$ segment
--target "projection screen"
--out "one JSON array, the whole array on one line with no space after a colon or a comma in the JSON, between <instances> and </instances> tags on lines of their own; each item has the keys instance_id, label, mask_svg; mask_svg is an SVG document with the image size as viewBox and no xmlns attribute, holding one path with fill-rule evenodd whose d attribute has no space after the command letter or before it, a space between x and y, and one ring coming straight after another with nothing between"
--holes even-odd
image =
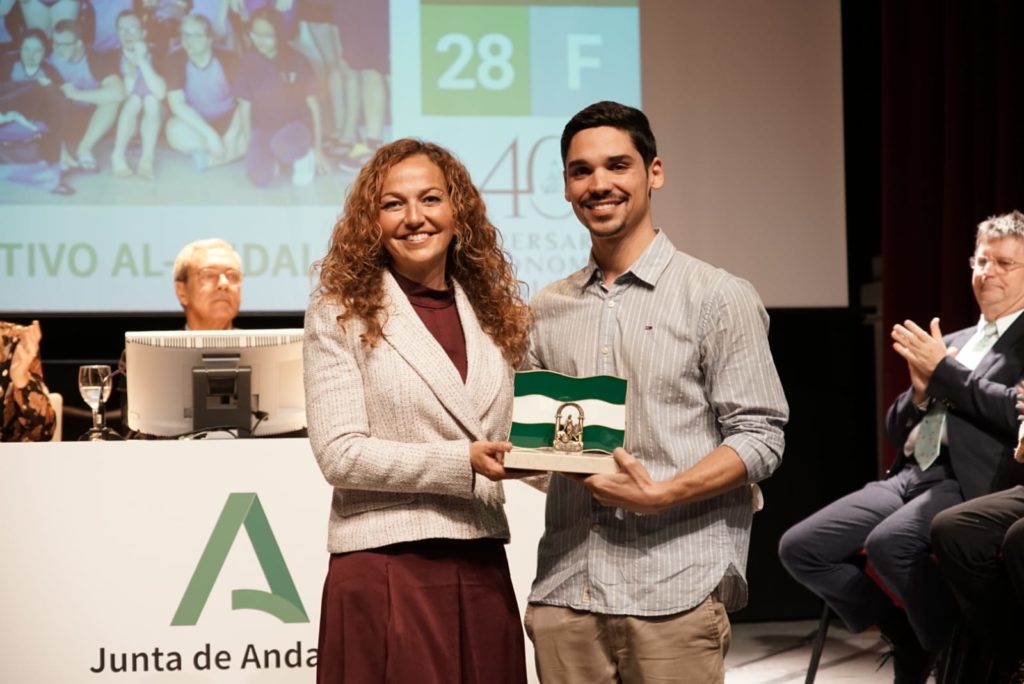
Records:
<instances>
[{"instance_id":1,"label":"projection screen","mask_svg":"<svg viewBox=\"0 0 1024 684\"><path fill-rule=\"evenodd\" d=\"M348 3L353 7L385 7L385 28L354 35L341 29L345 17L307 15L300 12L282 27L284 43L308 62L325 138L344 129L347 115L356 122L356 139L365 138L373 125L365 105L375 93L359 89L376 70L384 87L383 139L417 136L449 147L468 165L529 293L585 264L590 242L563 199L558 137L569 116L594 100L610 99L645 108L652 121L666 167L667 186L655 196L655 219L679 247L753 281L768 306L846 306L838 0L731 1L613 0L400 0ZM125 147L129 174L121 178L113 168L119 122L94 146L97 173L74 170L64 176L74 195L52 194L44 180L0 163L0 311L25 314L56 312L167 312L180 310L171 285L171 265L179 248L193 239L218 236L234 243L244 262L243 312L303 311L311 288L309 266L322 255L360 158L326 156L329 167L308 184L297 184L291 163L277 159L268 185L254 185L246 157L220 165L170 146L171 95L160 101L161 121L150 178L139 170L147 150L140 136ZM216 47L241 62L254 48L247 23L231 17L216 29ZM179 38L174 30L161 57L151 45L152 66L180 88L173 59ZM130 0L93 0L97 22L116 19L115 7ZM340 38L340 61L321 48L324 34ZM331 101L331 80L340 76L342 99ZM116 41L107 56L115 65L123 58ZM363 100L353 114L345 109L348 96ZM385 47L384 65L358 52L379 53ZM193 13L211 4L193 0ZM119 69L127 87L131 74Z\"/></svg>"}]
</instances>

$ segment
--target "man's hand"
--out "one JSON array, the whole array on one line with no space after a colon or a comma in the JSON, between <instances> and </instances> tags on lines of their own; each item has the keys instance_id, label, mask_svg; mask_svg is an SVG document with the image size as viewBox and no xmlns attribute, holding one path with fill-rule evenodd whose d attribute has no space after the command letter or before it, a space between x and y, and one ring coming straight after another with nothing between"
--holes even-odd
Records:
<instances>
[{"instance_id":1,"label":"man's hand","mask_svg":"<svg viewBox=\"0 0 1024 684\"><path fill-rule=\"evenodd\" d=\"M893 349L906 360L914 391L914 403L922 403L927 397L926 390L935 368L942 359L948 356L955 356L957 351L955 347L947 347L943 340L938 318L933 318L930 323L930 334L912 321L908 320L894 326L891 334L893 341Z\"/></svg>"},{"instance_id":2,"label":"man's hand","mask_svg":"<svg viewBox=\"0 0 1024 684\"><path fill-rule=\"evenodd\" d=\"M639 461L622 448L616 448L612 454L620 469L618 473L610 474L596 474L582 479L583 484L590 488L595 499L604 506L621 508L635 513L648 514L659 513L668 508L670 504L664 483L653 481L648 472Z\"/></svg>"},{"instance_id":3,"label":"man's hand","mask_svg":"<svg viewBox=\"0 0 1024 684\"><path fill-rule=\"evenodd\" d=\"M147 61L148 57L148 48L144 40L139 40L134 43L124 48L123 53L128 62L137 66Z\"/></svg>"}]
</instances>

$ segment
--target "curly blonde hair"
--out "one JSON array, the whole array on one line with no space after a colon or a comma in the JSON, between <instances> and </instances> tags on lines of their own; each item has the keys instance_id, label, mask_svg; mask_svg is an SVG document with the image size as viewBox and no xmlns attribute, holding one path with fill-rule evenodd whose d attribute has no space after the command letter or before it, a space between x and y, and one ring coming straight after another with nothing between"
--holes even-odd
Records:
<instances>
[{"instance_id":1,"label":"curly blonde hair","mask_svg":"<svg viewBox=\"0 0 1024 684\"><path fill-rule=\"evenodd\" d=\"M520 295L519 285L497 230L487 217L484 201L465 168L449 151L435 144L407 137L381 147L359 173L345 202L344 212L333 228L326 256L313 266L319 275L318 295L335 298L345 308L340 320L342 325L353 319L361 320L365 328L360 340L369 348L376 346L382 335L386 314L383 302L383 272L392 259L384 246L378 219L382 187L389 172L395 165L413 156L423 155L440 169L446 181L448 198L452 208L454 237L448 249L445 275L457 281L465 292L484 331L494 340L510 363L517 365L526 354L531 313Z\"/></svg>"}]
</instances>

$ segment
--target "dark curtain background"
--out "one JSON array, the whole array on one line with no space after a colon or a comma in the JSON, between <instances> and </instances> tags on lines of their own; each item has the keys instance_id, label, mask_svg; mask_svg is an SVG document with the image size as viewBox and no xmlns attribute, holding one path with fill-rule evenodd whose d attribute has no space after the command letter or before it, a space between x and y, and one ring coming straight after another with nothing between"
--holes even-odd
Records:
<instances>
[{"instance_id":1,"label":"dark curtain background","mask_svg":"<svg viewBox=\"0 0 1024 684\"><path fill-rule=\"evenodd\" d=\"M924 326L937 315L945 333L976 323L979 313L972 294L967 259L972 254L975 225L990 216L1024 208L1024 99L1021 91L1024 60L1019 34L1024 22L1024 3L1014 0L970 2L963 0L905 0L880 3L881 67L881 128L880 205L883 329L909 318ZM883 394L886 405L909 384L905 363L889 346L883 356ZM844 40L858 40L844 32Z\"/></svg>"}]
</instances>

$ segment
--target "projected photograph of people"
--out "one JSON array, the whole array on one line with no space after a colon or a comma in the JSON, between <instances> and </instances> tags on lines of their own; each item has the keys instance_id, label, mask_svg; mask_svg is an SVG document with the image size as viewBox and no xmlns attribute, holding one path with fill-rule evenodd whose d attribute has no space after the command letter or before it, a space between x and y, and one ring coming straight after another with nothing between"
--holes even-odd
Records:
<instances>
[{"instance_id":1,"label":"projected photograph of people","mask_svg":"<svg viewBox=\"0 0 1024 684\"><path fill-rule=\"evenodd\" d=\"M0 204L234 205L334 204L360 168L391 134L389 3L375 0L0 0Z\"/></svg>"}]
</instances>

